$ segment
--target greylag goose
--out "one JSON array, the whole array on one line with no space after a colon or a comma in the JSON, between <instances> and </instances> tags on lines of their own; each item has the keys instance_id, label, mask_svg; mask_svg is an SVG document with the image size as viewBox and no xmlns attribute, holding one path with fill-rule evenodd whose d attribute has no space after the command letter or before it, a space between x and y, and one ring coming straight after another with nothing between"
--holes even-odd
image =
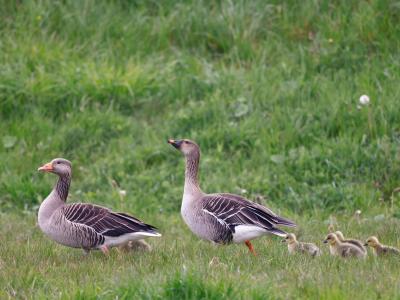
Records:
<instances>
[{"instance_id":1,"label":"greylag goose","mask_svg":"<svg viewBox=\"0 0 400 300\"><path fill-rule=\"evenodd\" d=\"M400 255L400 250L396 248L390 246L382 245L379 241L377 237L373 236L372 236L368 238L365 244L365 246L370 246L373 250L374 255L377 256L383 256L396 255Z\"/></svg>"},{"instance_id":2,"label":"greylag goose","mask_svg":"<svg viewBox=\"0 0 400 300\"><path fill-rule=\"evenodd\" d=\"M270 233L282 237L286 236L286 232L277 228L275 225L296 226L293 222L277 215L269 209L259 204L250 201L238 195L225 193L207 194L200 189L198 181L198 172L200 157L200 150L198 145L194 142L186 139L180 140L173 140L171 139L167 142L180 151L186 157L186 165L184 189L181 208L181 212L183 219L192 232L200 238L220 244L239 243L244 242L252 254L256 254L250 240Z\"/></svg>"},{"instance_id":3,"label":"greylag goose","mask_svg":"<svg viewBox=\"0 0 400 300\"><path fill-rule=\"evenodd\" d=\"M361 241L354 239L348 239L350 238L345 239L343 233L340 231L336 231L335 233L339 240L343 243L349 243L354 245L361 249L364 252L366 252L366 249Z\"/></svg>"},{"instance_id":4,"label":"greylag goose","mask_svg":"<svg viewBox=\"0 0 400 300\"><path fill-rule=\"evenodd\" d=\"M81 248L87 253L92 249L100 249L104 254L108 253L110 247L118 246L129 241L139 240L148 237L158 237L162 235L156 231L156 228L141 221L127 214L114 212L107 208L91 204L78 203L66 204L68 194L71 181L72 169L71 161L61 158L57 158L39 168L38 171L49 172L58 175L58 180L51 192L40 206L38 214L38 224L42 231L51 239L63 245L76 248Z\"/></svg>"},{"instance_id":5,"label":"greylag goose","mask_svg":"<svg viewBox=\"0 0 400 300\"><path fill-rule=\"evenodd\" d=\"M295 254L296 252L310 255L313 257L322 255L321 254L321 250L313 243L311 243L299 242L296 237L294 233L290 233L286 235L285 239L282 240L282 242L286 242L288 244L288 248L289 254Z\"/></svg>"},{"instance_id":6,"label":"greylag goose","mask_svg":"<svg viewBox=\"0 0 400 300\"><path fill-rule=\"evenodd\" d=\"M362 251L361 249L354 245L349 243L342 243L334 233L331 233L326 236L326 238L323 243L329 243L329 245L333 248L334 248L335 255L339 256L343 258L355 257L356 258L365 258L366 256L366 252Z\"/></svg>"}]
</instances>

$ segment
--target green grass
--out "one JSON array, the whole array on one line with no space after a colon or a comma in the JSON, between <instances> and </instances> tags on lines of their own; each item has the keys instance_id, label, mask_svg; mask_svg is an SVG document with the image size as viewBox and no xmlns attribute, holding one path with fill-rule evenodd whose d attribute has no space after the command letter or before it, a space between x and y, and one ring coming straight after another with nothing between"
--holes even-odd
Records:
<instances>
[{"instance_id":1,"label":"green grass","mask_svg":"<svg viewBox=\"0 0 400 300\"><path fill-rule=\"evenodd\" d=\"M244 245L216 246L199 240L190 233L177 215L163 217L159 223L164 229L162 238L148 240L155 249L149 253L140 252L125 254L119 253L115 249L108 258L100 252L93 252L87 256L83 256L82 251L59 246L45 238L36 225L36 216L29 215L22 219L18 216L9 215L2 217L0 223L0 233L3 237L0 246L1 259L0 263L0 297L34 298L125 299L247 299L301 299L396 299L400 297L399 268L400 258L375 259L371 254L366 261L349 260L345 261L328 255L327 246L322 243L326 230L316 221L299 218L299 228L296 232L302 240L313 240L323 249L323 256L315 259L304 256L288 256L285 244L281 243L279 238L266 238L253 241L258 257L252 257ZM365 239L372 231L380 236L385 243L394 244L400 233L400 220L376 221L372 219L366 220L359 224L347 216L342 216L338 221L338 226L350 235ZM208 266L214 256L219 258L220 264Z\"/></svg>"},{"instance_id":2,"label":"green grass","mask_svg":"<svg viewBox=\"0 0 400 300\"><path fill-rule=\"evenodd\" d=\"M0 1L0 235L0 297L43 298L49 295L54 298L132 298L279 298L400 298L397 261L342 262L325 256L318 260L288 257L281 244L265 239L255 242L262 253L258 260L248 257L244 247L217 248L197 240L188 232L179 216L184 171L182 157L166 143L166 138L190 138L198 142L202 150L201 181L204 191L244 192L251 200L262 194L264 203L300 223L298 230L309 240L321 241L326 231L326 220L332 215L341 217L341 228L355 236L380 235L385 242L399 245L400 194L395 191L400 185L400 26L400 4L390 0L352 1L140 1ZM35 225L35 212L56 178L36 172L38 166L56 157L65 157L73 162L73 182L69 201L92 202L131 213L161 228L164 238L153 241L155 251L149 254L140 253L127 257L114 253L107 259L96 253L83 259L80 252L60 247L45 239ZM357 208L367 220L362 227L352 226L349 220ZM209 270L208 262L217 255L228 270ZM371 103L368 107L357 107L361 94L370 95ZM122 200L114 182L128 193ZM382 223L373 220L379 214L385 214Z\"/></svg>"}]
</instances>

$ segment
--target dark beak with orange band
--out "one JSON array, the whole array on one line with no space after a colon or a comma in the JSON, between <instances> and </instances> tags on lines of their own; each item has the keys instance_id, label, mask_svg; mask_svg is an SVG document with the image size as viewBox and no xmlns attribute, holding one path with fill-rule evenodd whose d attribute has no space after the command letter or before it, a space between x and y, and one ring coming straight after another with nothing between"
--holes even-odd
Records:
<instances>
[{"instance_id":1,"label":"dark beak with orange band","mask_svg":"<svg viewBox=\"0 0 400 300\"><path fill-rule=\"evenodd\" d=\"M177 140L169 139L168 142L170 144L176 148L177 149L179 149L183 141L184 140Z\"/></svg>"}]
</instances>

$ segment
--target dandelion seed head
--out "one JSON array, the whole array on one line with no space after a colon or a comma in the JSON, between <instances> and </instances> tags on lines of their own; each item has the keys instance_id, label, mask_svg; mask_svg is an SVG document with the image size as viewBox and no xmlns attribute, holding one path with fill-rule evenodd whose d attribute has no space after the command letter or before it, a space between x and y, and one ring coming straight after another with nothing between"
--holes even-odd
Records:
<instances>
[{"instance_id":1,"label":"dandelion seed head","mask_svg":"<svg viewBox=\"0 0 400 300\"><path fill-rule=\"evenodd\" d=\"M360 95L359 102L362 105L368 105L370 103L370 99L368 95L362 95L361 97Z\"/></svg>"}]
</instances>

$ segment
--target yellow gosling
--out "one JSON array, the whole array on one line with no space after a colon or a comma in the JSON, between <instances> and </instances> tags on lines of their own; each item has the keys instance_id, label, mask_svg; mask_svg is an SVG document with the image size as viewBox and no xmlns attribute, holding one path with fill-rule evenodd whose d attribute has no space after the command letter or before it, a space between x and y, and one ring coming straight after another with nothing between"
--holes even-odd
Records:
<instances>
[{"instance_id":1,"label":"yellow gosling","mask_svg":"<svg viewBox=\"0 0 400 300\"><path fill-rule=\"evenodd\" d=\"M382 245L379 241L377 237L373 236L372 236L367 239L365 246L370 246L373 250L374 255L377 256L385 256L396 255L400 256L400 250L396 248L390 246Z\"/></svg>"},{"instance_id":2,"label":"yellow gosling","mask_svg":"<svg viewBox=\"0 0 400 300\"><path fill-rule=\"evenodd\" d=\"M289 254L295 254L296 252L305 254L310 255L313 257L321 255L321 251L315 244L311 243L306 243L297 241L296 235L292 233L286 234L286 238L281 241L287 243L288 247Z\"/></svg>"},{"instance_id":3,"label":"yellow gosling","mask_svg":"<svg viewBox=\"0 0 400 300\"><path fill-rule=\"evenodd\" d=\"M332 247L335 254L333 254L343 258L347 258L351 257L358 258L365 258L366 256L366 252L364 252L359 248L352 244L348 243L344 243L340 241L338 237L333 233L331 233L326 236L326 238L323 243L328 243Z\"/></svg>"},{"instance_id":4,"label":"yellow gosling","mask_svg":"<svg viewBox=\"0 0 400 300\"><path fill-rule=\"evenodd\" d=\"M346 239L341 231L336 231L335 234L342 243L349 243L354 245L364 252L367 252L366 248L365 248L363 243L361 241L354 239L346 238L348 239Z\"/></svg>"}]
</instances>

